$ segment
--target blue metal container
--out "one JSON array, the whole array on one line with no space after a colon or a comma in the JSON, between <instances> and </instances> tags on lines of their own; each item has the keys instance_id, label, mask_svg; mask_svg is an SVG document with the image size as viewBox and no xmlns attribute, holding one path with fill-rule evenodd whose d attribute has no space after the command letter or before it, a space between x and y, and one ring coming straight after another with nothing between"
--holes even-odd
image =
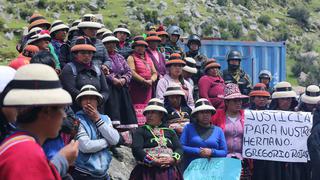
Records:
<instances>
[{"instance_id":1,"label":"blue metal container","mask_svg":"<svg viewBox=\"0 0 320 180\"><path fill-rule=\"evenodd\" d=\"M231 50L237 50L241 52L243 59L241 62L241 67L244 71L250 75L253 85L259 82L258 76L260 71L265 69L270 71L273 76L272 80L270 84L273 87L276 83L281 81L285 81L286 77L286 49L285 42L243 42L231 41L209 40L202 40L201 52L209 58L215 58L221 65L221 70L227 69L227 64L226 57L227 53Z\"/></svg>"}]
</instances>

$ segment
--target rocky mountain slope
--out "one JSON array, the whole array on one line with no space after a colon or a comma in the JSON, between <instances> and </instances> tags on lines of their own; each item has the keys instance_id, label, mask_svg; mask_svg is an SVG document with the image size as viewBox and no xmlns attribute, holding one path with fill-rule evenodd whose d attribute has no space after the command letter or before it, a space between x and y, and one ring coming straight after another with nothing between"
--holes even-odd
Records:
<instances>
[{"instance_id":1,"label":"rocky mountain slope","mask_svg":"<svg viewBox=\"0 0 320 180\"><path fill-rule=\"evenodd\" d=\"M53 1L47 0L2 0L0 3L0 61L4 61L16 56L15 45L28 19L33 12L38 12L44 15L51 21L56 19L60 19L66 22L70 22L81 17L84 13L91 13L100 14L106 27L110 29L114 28L120 23L126 23L134 34L140 34L144 31L144 27L147 22L162 22L164 25L177 24L184 29L184 37L191 33L195 33L205 37L213 37L228 40L263 41L286 41L287 45L288 59L287 63L288 71L288 79L295 84L297 83L296 77L301 77L300 84L307 83L307 81L312 76L307 74L311 69L303 63L299 65L300 62L307 58L306 62L311 61L315 66L319 64L319 55L315 52L320 50L320 42L319 38L320 32L320 0L88 0L57 0ZM300 68L291 69L298 64ZM310 51L313 59L310 60Z\"/></svg>"}]
</instances>

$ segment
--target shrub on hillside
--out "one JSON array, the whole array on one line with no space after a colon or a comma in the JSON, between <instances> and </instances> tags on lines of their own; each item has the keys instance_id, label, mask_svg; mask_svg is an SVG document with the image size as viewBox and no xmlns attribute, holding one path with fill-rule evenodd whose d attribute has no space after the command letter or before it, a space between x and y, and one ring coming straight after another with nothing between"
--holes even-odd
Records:
<instances>
[{"instance_id":1,"label":"shrub on hillside","mask_svg":"<svg viewBox=\"0 0 320 180\"><path fill-rule=\"evenodd\" d=\"M278 30L276 32L275 36L274 36L276 41L286 41L289 37L289 31L287 25L285 23L281 23L278 27Z\"/></svg>"},{"instance_id":2,"label":"shrub on hillside","mask_svg":"<svg viewBox=\"0 0 320 180\"><path fill-rule=\"evenodd\" d=\"M219 34L221 34L221 39L226 40L230 39L232 36L229 32L225 31L223 31Z\"/></svg>"},{"instance_id":3,"label":"shrub on hillside","mask_svg":"<svg viewBox=\"0 0 320 180\"><path fill-rule=\"evenodd\" d=\"M228 22L227 21L223 19L219 19L218 22L218 26L222 29L226 29L228 25Z\"/></svg>"},{"instance_id":4,"label":"shrub on hillside","mask_svg":"<svg viewBox=\"0 0 320 180\"><path fill-rule=\"evenodd\" d=\"M28 19L26 18L29 17L33 14L33 10L26 8L21 8L20 11L20 17L24 20Z\"/></svg>"},{"instance_id":5,"label":"shrub on hillside","mask_svg":"<svg viewBox=\"0 0 320 180\"><path fill-rule=\"evenodd\" d=\"M308 21L310 16L310 12L309 11L306 7L302 6L297 6L299 7L295 7L289 10L288 13L289 17L296 19L297 21L303 25L308 25Z\"/></svg>"},{"instance_id":6,"label":"shrub on hillside","mask_svg":"<svg viewBox=\"0 0 320 180\"><path fill-rule=\"evenodd\" d=\"M45 9L48 5L48 1L46 0L39 0L37 4L37 7L41 9Z\"/></svg>"},{"instance_id":7,"label":"shrub on hillside","mask_svg":"<svg viewBox=\"0 0 320 180\"><path fill-rule=\"evenodd\" d=\"M262 25L266 26L269 24L270 24L271 18L267 15L262 15L257 19L258 23L264 24Z\"/></svg>"},{"instance_id":8,"label":"shrub on hillside","mask_svg":"<svg viewBox=\"0 0 320 180\"><path fill-rule=\"evenodd\" d=\"M146 9L143 11L144 19L146 22L151 22L156 23L158 18L158 12L155 10Z\"/></svg>"},{"instance_id":9,"label":"shrub on hillside","mask_svg":"<svg viewBox=\"0 0 320 180\"><path fill-rule=\"evenodd\" d=\"M242 34L242 29L241 24L238 23L234 21L230 21L228 25L228 29L231 34L232 34L233 38L240 38L240 37Z\"/></svg>"},{"instance_id":10,"label":"shrub on hillside","mask_svg":"<svg viewBox=\"0 0 320 180\"><path fill-rule=\"evenodd\" d=\"M251 9L252 5L252 1L251 3L252 0L232 0L232 2L236 5L241 5L249 9Z\"/></svg>"}]
</instances>

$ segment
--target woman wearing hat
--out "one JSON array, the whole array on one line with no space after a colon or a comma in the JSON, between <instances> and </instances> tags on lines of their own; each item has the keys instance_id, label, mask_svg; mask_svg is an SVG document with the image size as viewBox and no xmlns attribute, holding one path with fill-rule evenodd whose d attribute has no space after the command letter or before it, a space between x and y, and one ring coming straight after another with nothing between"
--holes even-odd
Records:
<instances>
[{"instance_id":1,"label":"woman wearing hat","mask_svg":"<svg viewBox=\"0 0 320 180\"><path fill-rule=\"evenodd\" d=\"M296 99L297 95L295 91L293 91L291 84L288 82L282 81L284 82L280 82L277 84L276 85L274 89L275 90L273 94L272 95L272 100L270 104L270 109L273 110L292 111L294 111L296 106L298 105L298 101Z\"/></svg>"},{"instance_id":2,"label":"woman wearing hat","mask_svg":"<svg viewBox=\"0 0 320 180\"><path fill-rule=\"evenodd\" d=\"M51 43L51 37L48 30L39 30L41 31L37 31L35 35L30 37L27 42L28 45L34 45L38 47L39 49L39 51L49 51L54 57L55 62L56 66L55 70L56 69L60 71L61 69L59 60L57 54L56 54L53 46Z\"/></svg>"},{"instance_id":3,"label":"woman wearing hat","mask_svg":"<svg viewBox=\"0 0 320 180\"><path fill-rule=\"evenodd\" d=\"M109 54L111 61L111 66L110 73L111 74L107 75L107 79L110 85L110 97L106 104L105 111L111 118L113 125L117 125L117 128L125 129L130 128L137 127L137 121L128 88L132 77L132 73L131 70L123 56L116 52L116 45L120 42L117 38L113 36L107 36L102 40Z\"/></svg>"},{"instance_id":4,"label":"woman wearing hat","mask_svg":"<svg viewBox=\"0 0 320 180\"><path fill-rule=\"evenodd\" d=\"M181 87L179 85L171 84L173 85L169 86L164 94L164 105L168 113L167 118L167 122L168 127L174 130L175 130L178 135L181 135L184 126L190 122L190 118L192 109L188 106L186 101L185 98L185 94Z\"/></svg>"},{"instance_id":5,"label":"woman wearing hat","mask_svg":"<svg viewBox=\"0 0 320 180\"><path fill-rule=\"evenodd\" d=\"M183 80L182 73L182 69L185 65L187 63L181 59L181 55L176 53L174 53L170 56L170 60L166 62L166 67L168 71L168 75L167 73L162 79L160 79L157 85L156 93L156 97L162 100L163 99L164 99L163 93L164 94L168 86L172 85L170 84L175 84L180 86L185 93L185 98L189 107L192 108L194 107L193 92L193 88L191 84L184 79Z\"/></svg>"},{"instance_id":6,"label":"woman wearing hat","mask_svg":"<svg viewBox=\"0 0 320 180\"><path fill-rule=\"evenodd\" d=\"M33 45L27 45L19 55L16 59L12 60L9 64L9 66L17 70L19 68L24 65L29 64L32 57L38 52L39 52L39 48L37 46Z\"/></svg>"},{"instance_id":7,"label":"woman wearing hat","mask_svg":"<svg viewBox=\"0 0 320 180\"><path fill-rule=\"evenodd\" d=\"M242 94L241 93L237 84L230 83L225 86L224 93L224 99L225 109L218 109L216 113L212 118L212 123L222 128L224 132L227 144L228 153L227 151L227 157L237 158L238 159L243 160L242 174L241 178L250 178L251 174L249 166L248 161L242 157L243 134L244 128L244 111L242 108L242 101L250 97Z\"/></svg>"},{"instance_id":8,"label":"woman wearing hat","mask_svg":"<svg viewBox=\"0 0 320 180\"><path fill-rule=\"evenodd\" d=\"M130 176L130 180L171 180L173 179L178 180L183 179L182 175L177 168L177 164L178 165L182 157L182 148L178 138L174 131L163 126L162 120L164 116L167 112L163 105L162 101L156 98L149 100L148 106L144 109L143 113L146 117L147 120L145 125L137 129L133 134L133 138L132 151L133 155L138 163L132 171Z\"/></svg>"},{"instance_id":9,"label":"woman wearing hat","mask_svg":"<svg viewBox=\"0 0 320 180\"><path fill-rule=\"evenodd\" d=\"M77 25L78 31L78 35L88 37L91 41L96 49L92 57L92 62L100 68L101 67L103 71L103 72L106 76L108 73L108 68L110 64L110 60L107 51L104 46L101 40L96 37L98 29L100 29L102 25L99 23L97 18L92 14L85 14L83 17L81 22ZM74 45L76 41L77 37L74 37L72 43L70 44Z\"/></svg>"},{"instance_id":10,"label":"woman wearing hat","mask_svg":"<svg viewBox=\"0 0 320 180\"><path fill-rule=\"evenodd\" d=\"M166 52L165 45L166 47L167 42L169 39L169 34L165 31L163 30L165 29L160 29L162 30L157 30L158 37L162 40L161 41L158 48L159 48L159 52L164 56L166 60L170 58L165 56L168 54Z\"/></svg>"},{"instance_id":11,"label":"woman wearing hat","mask_svg":"<svg viewBox=\"0 0 320 180\"><path fill-rule=\"evenodd\" d=\"M132 80L130 83L130 90L129 90L133 104L137 114L138 124L143 126L145 119L140 112L145 108L145 107L152 96L153 85L157 79L157 72L151 59L145 51L148 45L142 38L144 37L137 37L132 46L133 50L133 54L128 57L127 61L130 68L132 72Z\"/></svg>"},{"instance_id":12,"label":"woman wearing hat","mask_svg":"<svg viewBox=\"0 0 320 180\"><path fill-rule=\"evenodd\" d=\"M146 51L149 56L152 60L158 73L160 79L161 78L166 74L165 62L165 59L163 55L159 52L158 47L161 41L161 38L159 38L156 32L149 32L146 41L148 44L149 45L147 50Z\"/></svg>"},{"instance_id":13,"label":"woman wearing hat","mask_svg":"<svg viewBox=\"0 0 320 180\"><path fill-rule=\"evenodd\" d=\"M185 161L183 165L185 170L192 160L199 158L221 157L225 157L227 153L227 147L225 137L223 132L221 128L217 126L211 124L211 116L215 114L215 108L211 105L207 99L201 98L196 102L195 109L192 110L192 115L196 121L187 125L183 130L183 132L180 138L181 143L183 147L184 153L184 159Z\"/></svg>"},{"instance_id":14,"label":"woman wearing hat","mask_svg":"<svg viewBox=\"0 0 320 180\"><path fill-rule=\"evenodd\" d=\"M4 107L0 106L0 144L4 138L12 132L15 128L14 123L16 119L17 113L16 109L12 107ZM0 66L0 97L1 95L1 94L9 82L13 79L16 72L15 69L12 68L7 66Z\"/></svg>"},{"instance_id":15,"label":"woman wearing hat","mask_svg":"<svg viewBox=\"0 0 320 180\"><path fill-rule=\"evenodd\" d=\"M297 163L279 162L271 161L265 169L265 171L271 179L280 180L285 179L283 178L284 176L286 180L302 180L309 179L310 177L310 171L307 163ZM296 99L297 94L296 93L292 88L291 84L288 82L282 81L284 82L279 82L274 88L274 92L272 95L272 100L270 105L270 109L273 110L290 111L294 111L296 106L298 105L298 101Z\"/></svg>"},{"instance_id":16,"label":"woman wearing hat","mask_svg":"<svg viewBox=\"0 0 320 180\"><path fill-rule=\"evenodd\" d=\"M62 122L63 117L65 116L64 109L65 106L72 103L71 97L68 92L62 89L59 79L56 73L51 67L40 64L29 64L18 69L14 78L8 85L3 94L2 105L5 107L15 107L18 111L18 115L16 119L17 129L3 141L0 147L0 177L4 179L12 180L17 178L22 179L62 179L56 169L47 159L41 146L47 138L54 138L58 135ZM73 154L71 158L66 160L71 165L77 156L77 151L71 152L65 152L62 153ZM77 143L72 141L71 143L77 150Z\"/></svg>"},{"instance_id":17,"label":"woman wearing hat","mask_svg":"<svg viewBox=\"0 0 320 180\"><path fill-rule=\"evenodd\" d=\"M131 34L129 30L128 30L126 25L118 25L118 26L113 32L114 36L119 39L119 44L117 46L117 51L126 59L128 58L132 51L132 49L129 43L128 39L130 38Z\"/></svg>"},{"instance_id":18,"label":"woman wearing hat","mask_svg":"<svg viewBox=\"0 0 320 180\"><path fill-rule=\"evenodd\" d=\"M261 83L257 83L252 90L249 95L250 96L250 100L251 106L250 104L250 109L255 110L264 110L268 109L268 101L270 97L270 93L268 92L265 84Z\"/></svg>"},{"instance_id":19,"label":"woman wearing hat","mask_svg":"<svg viewBox=\"0 0 320 180\"><path fill-rule=\"evenodd\" d=\"M259 79L260 83L261 83L265 84L267 89L270 94L274 93L273 92L273 88L270 85L272 79L272 75L270 71L268 70L263 70L261 71L260 71L259 75Z\"/></svg>"},{"instance_id":20,"label":"woman wearing hat","mask_svg":"<svg viewBox=\"0 0 320 180\"><path fill-rule=\"evenodd\" d=\"M96 179L99 180L108 179L108 175L107 172L112 158L107 148L118 143L120 137L117 131L112 126L111 120L107 115L103 115L99 113L97 109L99 105L103 104L103 97L97 90L94 86L90 85L86 85L81 88L80 94L76 97L76 102L81 106L82 110L78 111L76 115L80 122L77 138L79 142L79 155L75 163L75 168L72 172L73 179L86 180Z\"/></svg>"},{"instance_id":21,"label":"woman wearing hat","mask_svg":"<svg viewBox=\"0 0 320 180\"><path fill-rule=\"evenodd\" d=\"M66 39L69 28L68 26L64 24L61 20L57 20L53 22L50 30L50 34L51 38L52 38L51 43L54 48L54 50L57 56L60 57L60 49L62 45L63 44L65 43L65 39Z\"/></svg>"},{"instance_id":22,"label":"woman wearing hat","mask_svg":"<svg viewBox=\"0 0 320 180\"><path fill-rule=\"evenodd\" d=\"M108 99L109 93L109 89L104 75L101 71L99 67L92 62L92 58L95 51L96 53L96 49L90 39L85 37L78 37L74 45L71 49L74 58L72 62L68 63L63 69L60 77L63 87L69 92L74 100L75 100L77 96L80 92L81 87L85 85L90 84L94 86L103 96L104 100ZM80 109L77 105L73 105L73 110L76 111Z\"/></svg>"},{"instance_id":23,"label":"woman wearing hat","mask_svg":"<svg viewBox=\"0 0 320 180\"><path fill-rule=\"evenodd\" d=\"M199 81L199 95L201 98L205 98L209 100L212 105L213 106L217 109L224 109L224 102L223 98L224 92L224 88L225 86L223 78L220 75L220 64L218 63L214 60L210 60L205 63L205 67L204 69L205 75L200 78Z\"/></svg>"},{"instance_id":24,"label":"woman wearing hat","mask_svg":"<svg viewBox=\"0 0 320 180\"><path fill-rule=\"evenodd\" d=\"M311 85L307 87L305 93L301 96L301 100L300 104L299 104L297 109L298 111L313 112L316 107L317 104L320 100L320 90L319 86L313 85Z\"/></svg>"}]
</instances>

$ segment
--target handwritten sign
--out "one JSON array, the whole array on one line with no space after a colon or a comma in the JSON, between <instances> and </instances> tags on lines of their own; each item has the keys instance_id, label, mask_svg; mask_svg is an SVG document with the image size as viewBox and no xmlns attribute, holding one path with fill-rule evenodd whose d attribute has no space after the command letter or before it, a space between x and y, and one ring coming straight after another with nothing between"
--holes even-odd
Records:
<instances>
[{"instance_id":1,"label":"handwritten sign","mask_svg":"<svg viewBox=\"0 0 320 180\"><path fill-rule=\"evenodd\" d=\"M246 110L245 113L244 134L243 141L243 157L254 159L288 162L306 162L309 158L307 147L307 139L311 132L312 124L312 117L311 113L307 112L278 111L260 111Z\"/></svg>"},{"instance_id":2,"label":"handwritten sign","mask_svg":"<svg viewBox=\"0 0 320 180\"><path fill-rule=\"evenodd\" d=\"M221 180L238 180L240 179L241 169L241 161L237 159L229 158L211 158L210 160L205 158L200 158L192 161L188 167L184 172L184 176L183 174L185 180Z\"/></svg>"}]
</instances>

